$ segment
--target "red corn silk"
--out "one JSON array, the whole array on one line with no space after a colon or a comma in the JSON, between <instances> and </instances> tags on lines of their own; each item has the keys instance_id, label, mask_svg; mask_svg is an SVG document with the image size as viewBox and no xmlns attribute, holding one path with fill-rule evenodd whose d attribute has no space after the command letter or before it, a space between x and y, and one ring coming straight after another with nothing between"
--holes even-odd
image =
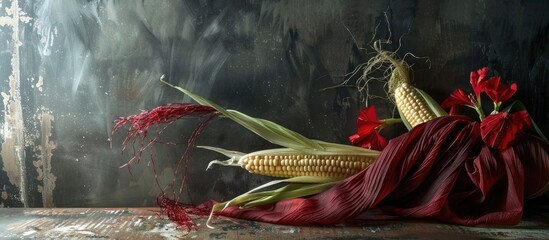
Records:
<instances>
[{"instance_id":1,"label":"red corn silk","mask_svg":"<svg viewBox=\"0 0 549 240\"><path fill-rule=\"evenodd\" d=\"M208 106L186 103L170 103L133 115L126 117L121 117L116 120L113 130L113 134L129 122L131 127L128 130L128 134L123 144L126 144L133 137L135 137L141 134L146 135L149 127L156 124L167 123L171 123L183 117L199 117L218 112L213 108Z\"/></svg>"},{"instance_id":2,"label":"red corn silk","mask_svg":"<svg viewBox=\"0 0 549 240\"><path fill-rule=\"evenodd\" d=\"M531 120L526 110L522 110L514 113L502 112L496 114L492 114L483 119L480 126L482 138L489 147L500 149L508 148L514 141L517 135L523 131L529 129L531 125Z\"/></svg>"},{"instance_id":3,"label":"red corn silk","mask_svg":"<svg viewBox=\"0 0 549 240\"><path fill-rule=\"evenodd\" d=\"M387 141L384 137L379 134L378 130L384 123L378 120L374 106L362 108L360 112L357 121L358 128L357 133L349 137L351 144L365 148L377 150L381 150L387 145Z\"/></svg>"},{"instance_id":4,"label":"red corn silk","mask_svg":"<svg viewBox=\"0 0 549 240\"><path fill-rule=\"evenodd\" d=\"M139 139L140 149L136 152L134 152L134 157L121 167L129 166L135 159L139 162L142 151L154 143L161 132L160 130L157 135L145 145L145 141L148 136L148 131L151 126L165 123L169 124L174 122L179 119L186 117L199 117L208 116L212 118L218 115L218 111L213 108L208 106L186 103L170 103L133 115L126 117L121 117L116 120L112 132L113 135L124 126L129 123L127 134L122 144L124 152L128 144L135 144Z\"/></svg>"},{"instance_id":5,"label":"red corn silk","mask_svg":"<svg viewBox=\"0 0 549 240\"><path fill-rule=\"evenodd\" d=\"M120 167L129 167L134 161L138 163L144 150L156 143L165 127L157 129L156 134L149 138L148 134L149 128L155 125L164 124L168 125L184 117L203 118L195 129L187 141L187 146L183 155L177 162L174 172L174 177L171 184L174 196L179 196L186 185L186 173L190 157L191 151L197 138L208 123L220 114L212 107L194 104L182 103L170 103L141 113L117 119L113 130L113 134L125 125L129 123L128 132L122 144L124 151L129 143L134 148L133 157L125 164ZM187 213L198 214L205 212L188 205L181 205L177 200L166 197L165 188L158 185L159 183L156 171L154 155L151 155L150 162L154 172L156 182L162 193L157 199L157 204L161 209L161 213L165 215L180 226L188 230L195 228L195 224ZM176 193L175 186L177 186L176 179L179 173L182 176L179 184L179 194ZM139 144L139 148L136 151L135 144Z\"/></svg>"},{"instance_id":6,"label":"red corn silk","mask_svg":"<svg viewBox=\"0 0 549 240\"><path fill-rule=\"evenodd\" d=\"M449 116L435 119L419 126L397 138L391 140L375 162L368 168L347 179L327 191L308 198L298 198L281 201L274 204L246 209L231 207L218 212L222 215L281 224L297 225L332 224L353 219L387 219L387 217L428 218L466 225L513 225L520 221L523 209L525 193L538 194L547 188L547 168L549 157L547 144L536 140L520 142L520 147L497 150L489 147L482 141L479 124L461 116ZM529 173L539 177L525 178L522 161L527 162ZM539 157L537 161L531 161L528 157ZM531 180L537 183L527 187ZM531 148L536 148L537 152L531 153Z\"/></svg>"},{"instance_id":7,"label":"red corn silk","mask_svg":"<svg viewBox=\"0 0 549 240\"><path fill-rule=\"evenodd\" d=\"M188 231L193 230L198 228L196 224L189 214L192 214L198 216L207 216L210 214L212 207L215 202L212 201L196 206L189 204L184 204L167 197L164 193L157 197L156 201L161 210L161 214L167 216L171 220L181 227Z\"/></svg>"},{"instance_id":8,"label":"red corn silk","mask_svg":"<svg viewBox=\"0 0 549 240\"><path fill-rule=\"evenodd\" d=\"M168 218L174 222L179 226L184 228L189 231L197 228L196 224L188 214L186 209L192 209L192 206L186 206L176 201L168 198L164 193L157 198L157 204L161 210L161 214L168 216Z\"/></svg>"}]
</instances>

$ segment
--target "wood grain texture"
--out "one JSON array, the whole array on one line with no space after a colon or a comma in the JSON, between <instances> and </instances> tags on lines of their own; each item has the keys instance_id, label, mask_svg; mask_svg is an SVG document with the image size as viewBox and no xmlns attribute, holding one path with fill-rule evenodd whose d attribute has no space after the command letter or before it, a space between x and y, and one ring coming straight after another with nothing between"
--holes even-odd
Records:
<instances>
[{"instance_id":1,"label":"wood grain texture","mask_svg":"<svg viewBox=\"0 0 549 240\"><path fill-rule=\"evenodd\" d=\"M465 227L429 222L408 222L404 221L394 222L389 221L370 223L366 223L360 226L346 225L340 225L329 227L306 227L284 226L239 220L214 218L214 229L205 228L205 217L194 217L199 229L188 231L176 227L175 223L158 216L159 208L96 208L22 209L0 209L0 238L10 238L87 239L93 238L110 239L282 239L362 239L368 238L383 239L499 239L549 239L548 222L542 219L540 214L526 218L520 225L510 228L495 228Z\"/></svg>"}]
</instances>

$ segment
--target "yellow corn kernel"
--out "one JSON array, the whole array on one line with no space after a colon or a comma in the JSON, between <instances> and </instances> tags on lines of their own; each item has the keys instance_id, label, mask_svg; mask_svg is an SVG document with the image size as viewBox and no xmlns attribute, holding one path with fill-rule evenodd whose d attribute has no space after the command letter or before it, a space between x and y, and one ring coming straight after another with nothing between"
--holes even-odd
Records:
<instances>
[{"instance_id":1,"label":"yellow corn kernel","mask_svg":"<svg viewBox=\"0 0 549 240\"><path fill-rule=\"evenodd\" d=\"M306 155L291 153L286 154L272 155L250 155L243 156L240 160L241 166L250 172L258 174L276 177L318 176L331 177L348 177L368 167L376 157L360 155ZM264 159L293 159L293 161L269 161ZM254 165L260 162L260 166ZM273 164L278 165L276 168Z\"/></svg>"},{"instance_id":2,"label":"yellow corn kernel","mask_svg":"<svg viewBox=\"0 0 549 240\"><path fill-rule=\"evenodd\" d=\"M399 109L404 116L403 116L410 124L413 127L430 120L436 118L436 115L431 109L425 100L417 90L412 86L407 83L402 83L395 89L394 94L396 104Z\"/></svg>"}]
</instances>

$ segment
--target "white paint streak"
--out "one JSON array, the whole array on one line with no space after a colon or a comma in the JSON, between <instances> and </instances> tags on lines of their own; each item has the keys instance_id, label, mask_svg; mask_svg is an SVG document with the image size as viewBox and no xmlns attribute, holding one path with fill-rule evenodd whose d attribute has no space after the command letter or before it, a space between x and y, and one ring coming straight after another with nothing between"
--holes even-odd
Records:
<instances>
[{"instance_id":1,"label":"white paint streak","mask_svg":"<svg viewBox=\"0 0 549 240\"><path fill-rule=\"evenodd\" d=\"M13 0L11 6L6 9L8 16L0 19L0 26L10 26L12 30L11 48L12 54L11 62L12 72L9 78L9 90L7 104L4 104L5 112L4 129L1 156L3 160L4 166L3 170L7 173L8 178L10 182L20 189L20 199L24 206L28 208L25 176L26 172L24 162L25 157L24 152L24 129L20 90L20 63L19 48L21 44L19 37L19 23L22 13L19 8L18 0ZM2 94L4 102L6 102L3 94Z\"/></svg>"},{"instance_id":2,"label":"white paint streak","mask_svg":"<svg viewBox=\"0 0 549 240\"><path fill-rule=\"evenodd\" d=\"M95 235L95 233L91 231L86 230L83 226L79 225L69 225L71 226L67 226L55 228L51 230L51 231L67 233L76 233L86 235Z\"/></svg>"},{"instance_id":3,"label":"white paint streak","mask_svg":"<svg viewBox=\"0 0 549 240\"><path fill-rule=\"evenodd\" d=\"M184 235L189 232L183 232L182 234L182 230L178 228L176 224L174 223L168 223L170 224L162 225L157 225L152 229L148 231L148 233L153 234L159 234L165 239L180 239L181 235Z\"/></svg>"},{"instance_id":4,"label":"white paint streak","mask_svg":"<svg viewBox=\"0 0 549 240\"><path fill-rule=\"evenodd\" d=\"M10 230L11 230L19 228L27 228L27 227L32 225L36 225L38 224L33 224L38 220L36 219L32 219L28 220L22 224L20 225L9 225L11 226L7 229Z\"/></svg>"},{"instance_id":5,"label":"white paint streak","mask_svg":"<svg viewBox=\"0 0 549 240\"><path fill-rule=\"evenodd\" d=\"M38 91L43 92L43 90L44 80L42 76L40 76L39 75L38 80L35 86L38 90Z\"/></svg>"},{"instance_id":6,"label":"white paint streak","mask_svg":"<svg viewBox=\"0 0 549 240\"><path fill-rule=\"evenodd\" d=\"M52 133L52 123L54 119L51 113L47 112L40 113L39 117L41 125L41 138L40 153L41 161L43 165L42 169L43 183L43 190L42 195L43 203L43 207L54 207L53 200L53 191L56 185L55 183L57 178L52 172L51 160L53 155L53 151L56 147L56 144L50 140Z\"/></svg>"},{"instance_id":7,"label":"white paint streak","mask_svg":"<svg viewBox=\"0 0 549 240\"><path fill-rule=\"evenodd\" d=\"M10 96L4 92L1 92L0 94L1 94L3 100L3 104L6 108L7 107L9 102Z\"/></svg>"},{"instance_id":8,"label":"white paint streak","mask_svg":"<svg viewBox=\"0 0 549 240\"><path fill-rule=\"evenodd\" d=\"M120 225L119 229L122 229L128 222L129 221L125 221Z\"/></svg>"},{"instance_id":9,"label":"white paint streak","mask_svg":"<svg viewBox=\"0 0 549 240\"><path fill-rule=\"evenodd\" d=\"M38 232L34 230L30 230L28 231L27 231L23 233L22 234L23 237L27 237L36 233Z\"/></svg>"},{"instance_id":10,"label":"white paint streak","mask_svg":"<svg viewBox=\"0 0 549 240\"><path fill-rule=\"evenodd\" d=\"M139 220L135 221L133 225L135 226L133 227L137 227L140 226L142 219L137 219Z\"/></svg>"}]
</instances>

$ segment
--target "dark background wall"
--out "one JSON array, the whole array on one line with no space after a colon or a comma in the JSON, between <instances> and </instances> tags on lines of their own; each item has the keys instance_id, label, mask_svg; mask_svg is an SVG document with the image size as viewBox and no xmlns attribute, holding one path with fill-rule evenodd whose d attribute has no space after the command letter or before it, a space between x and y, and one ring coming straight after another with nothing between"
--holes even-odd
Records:
<instances>
[{"instance_id":1,"label":"dark background wall","mask_svg":"<svg viewBox=\"0 0 549 240\"><path fill-rule=\"evenodd\" d=\"M165 73L170 81L230 108L277 122L312 138L345 143L355 129L355 117L360 107L366 105L356 88L346 87L324 89L342 83L356 67L370 58L372 39L389 38L393 42L384 46L389 50L397 50L402 57L409 52L429 60L410 57L405 59L414 64L413 83L441 101L457 87L468 89L468 72L484 66L492 67L505 81L519 83L518 95L545 133L549 133L547 98L549 2L542 0L475 0L277 1L249 1L147 0L135 1L99 0L82 1L28 0L0 0L0 91L3 102L1 113L0 207L152 206L158 191L146 160L129 171L118 168L128 160L128 156L119 154L123 133L111 136L114 119L170 102L189 102L188 98L157 81ZM210 199L227 199L270 179L251 175L240 169L217 167L205 172L207 161L220 156L198 149L193 156L189 171L189 190L195 203ZM197 143L248 152L273 146L227 120L216 120L205 130ZM160 144L154 146L160 182L169 182L173 175L171 166L183 152L185 141L197 122L181 121L169 127L164 136L165 141L181 143L177 146ZM373 99L368 102L379 107L381 117L391 117L393 106L386 99ZM383 95L378 82L370 94Z\"/></svg>"}]
</instances>

